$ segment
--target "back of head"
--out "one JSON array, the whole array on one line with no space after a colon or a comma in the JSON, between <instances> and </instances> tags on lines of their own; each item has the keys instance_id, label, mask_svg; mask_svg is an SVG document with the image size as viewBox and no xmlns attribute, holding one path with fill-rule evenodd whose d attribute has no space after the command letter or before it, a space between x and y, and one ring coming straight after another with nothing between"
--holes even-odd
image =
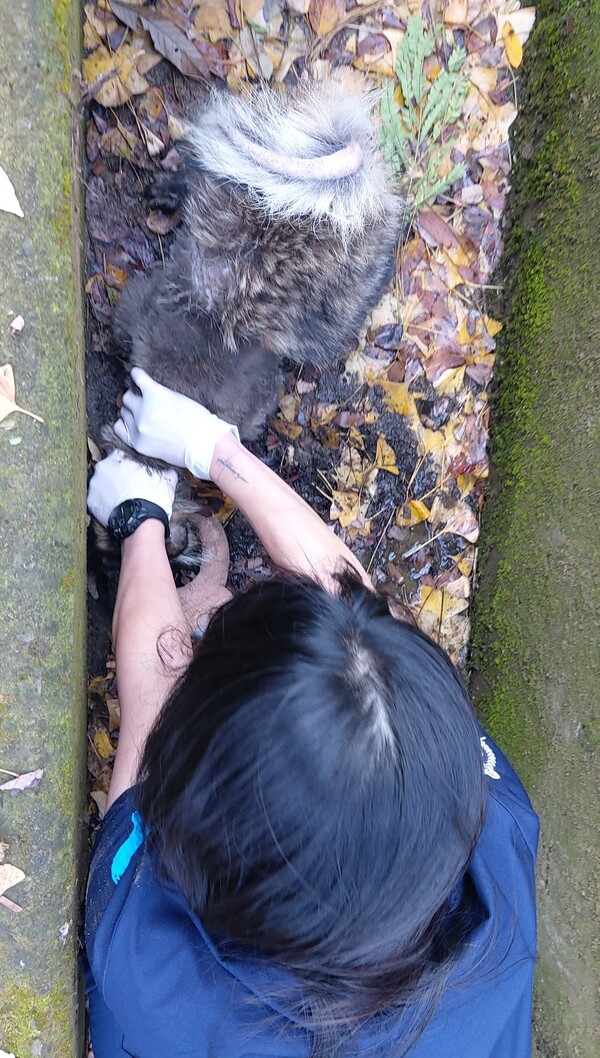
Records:
<instances>
[{"instance_id":1,"label":"back of head","mask_svg":"<svg viewBox=\"0 0 600 1058\"><path fill-rule=\"evenodd\" d=\"M311 582L276 578L236 598L216 614L190 668L165 707L147 745L142 767L141 812L150 826L161 869L176 882L213 936L247 946L287 967L304 982L309 1007L332 1025L348 1025L417 994L420 980L440 957L434 942L450 894L463 873L482 824L485 797L478 731L470 703L455 671L442 650L412 626L392 619L384 602L348 578L336 598Z\"/></svg>"}]
</instances>

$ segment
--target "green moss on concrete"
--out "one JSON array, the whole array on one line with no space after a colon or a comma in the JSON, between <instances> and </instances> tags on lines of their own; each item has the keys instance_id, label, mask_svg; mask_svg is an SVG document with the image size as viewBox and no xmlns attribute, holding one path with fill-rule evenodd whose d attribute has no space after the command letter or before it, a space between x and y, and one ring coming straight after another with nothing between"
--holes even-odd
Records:
<instances>
[{"instance_id":1,"label":"green moss on concrete","mask_svg":"<svg viewBox=\"0 0 600 1058\"><path fill-rule=\"evenodd\" d=\"M43 425L21 417L18 424L23 443L11 448L0 434L0 580L0 766L19 771L40 767L45 771L39 787L15 797L0 794L0 839L10 843L9 860L25 870L26 878L9 895L24 908L19 916L0 907L0 1048L26 1058L40 1028L44 1054L51 1058L72 1058L79 1050L78 916L82 877L81 837L86 717L85 668L85 433L82 330L78 250L75 254L72 216L72 115L67 93L70 80L69 42L80 37L79 5L47 0L24 0L18 6L0 5L0 60L6 73L0 84L0 109L12 116L4 131L3 150L26 217L3 216L0 228L0 313L6 318L9 309L22 312L27 324L18 339L4 339L2 357L13 364L20 403L44 417Z\"/></svg>"},{"instance_id":2,"label":"green moss on concrete","mask_svg":"<svg viewBox=\"0 0 600 1058\"><path fill-rule=\"evenodd\" d=\"M521 112L517 126L511 220L504 262L506 289L493 434L494 475L484 515L480 582L473 629L473 690L484 721L517 766L542 817L539 881L540 956L536 994L536 1054L544 1058L590 1058L597 1053L595 987L598 974L598 888L593 866L598 853L587 823L598 792L598 726L596 702L599 682L597 630L600 625L600 573L597 540L600 521L600 477L598 411L600 404L600 205L598 197L600 170L600 4L544 0L537 6L538 22L525 56Z\"/></svg>"},{"instance_id":3,"label":"green moss on concrete","mask_svg":"<svg viewBox=\"0 0 600 1058\"><path fill-rule=\"evenodd\" d=\"M68 93L71 79L71 62L73 55L78 56L79 52L79 41L81 33L79 5L73 0L52 0L52 6L57 33L56 38L56 44L60 57L64 72L60 87L61 91Z\"/></svg>"},{"instance_id":4,"label":"green moss on concrete","mask_svg":"<svg viewBox=\"0 0 600 1058\"><path fill-rule=\"evenodd\" d=\"M28 982L23 982L19 987L9 983L0 989L0 1021L6 1044L10 1041L10 1045L17 1058L23 1058L32 1054L32 1046L38 1041L44 1046L44 1053L68 1055L72 1049L72 1032L71 1017L67 1013L70 1007L70 997L58 988L42 996L29 986Z\"/></svg>"}]
</instances>

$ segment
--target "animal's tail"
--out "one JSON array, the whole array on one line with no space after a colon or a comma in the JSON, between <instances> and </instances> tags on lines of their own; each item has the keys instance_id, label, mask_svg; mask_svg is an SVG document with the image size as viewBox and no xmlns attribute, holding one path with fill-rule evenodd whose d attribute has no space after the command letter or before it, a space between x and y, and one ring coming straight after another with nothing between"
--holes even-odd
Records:
<instances>
[{"instance_id":1,"label":"animal's tail","mask_svg":"<svg viewBox=\"0 0 600 1058\"><path fill-rule=\"evenodd\" d=\"M342 237L361 231L366 224L401 204L392 193L391 181L377 142L377 129L371 113L378 96L362 74L341 68L322 75L305 75L292 90L285 92L264 85L237 96L213 92L188 137L189 146L199 165L218 177L244 185L255 202L268 216L289 219L308 219L317 225L326 220Z\"/></svg>"}]
</instances>

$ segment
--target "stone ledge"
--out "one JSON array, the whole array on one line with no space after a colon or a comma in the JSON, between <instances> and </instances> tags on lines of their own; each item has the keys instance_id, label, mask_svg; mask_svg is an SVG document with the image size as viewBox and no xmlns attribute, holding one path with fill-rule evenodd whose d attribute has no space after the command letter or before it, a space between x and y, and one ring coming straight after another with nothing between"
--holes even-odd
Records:
<instances>
[{"instance_id":1,"label":"stone ledge","mask_svg":"<svg viewBox=\"0 0 600 1058\"><path fill-rule=\"evenodd\" d=\"M0 767L20 771L45 769L39 788L14 795L0 792L0 839L11 845L6 859L25 870L26 880L6 894L24 908L19 915L0 905L0 1048L22 1057L69 1058L80 1051L76 957L81 875L81 825L85 741L85 430L83 352L78 251L73 252L70 42L80 40L80 9L66 0L18 0L0 7L0 113L2 117L0 161L11 177L26 216L22 219L0 212L0 362L13 364L19 402L44 418L43 426L20 414L11 433L0 432ZM22 313L26 326L18 338L7 334L11 313ZM7 443L19 435L20 444Z\"/></svg>"},{"instance_id":2,"label":"stone ledge","mask_svg":"<svg viewBox=\"0 0 600 1058\"><path fill-rule=\"evenodd\" d=\"M591 1058L597 1054L598 905L597 836L593 826L598 786L598 718L600 595L598 528L600 521L600 475L598 413L600 398L600 212L597 183L600 175L600 6L562 0L540 0L535 29L525 55L520 114L517 124L510 228L503 268L506 282L505 328L499 346L501 364L492 439L495 474L484 512L479 588L475 603L472 657L474 694L485 723L520 772L542 821L538 877L539 955L535 1005L535 1052L538 1058Z\"/></svg>"}]
</instances>

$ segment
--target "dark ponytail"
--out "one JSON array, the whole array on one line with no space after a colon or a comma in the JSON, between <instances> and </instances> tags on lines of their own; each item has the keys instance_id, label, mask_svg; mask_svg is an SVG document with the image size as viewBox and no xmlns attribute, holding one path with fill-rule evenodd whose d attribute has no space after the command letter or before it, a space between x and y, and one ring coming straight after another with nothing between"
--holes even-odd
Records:
<instances>
[{"instance_id":1,"label":"dark ponytail","mask_svg":"<svg viewBox=\"0 0 600 1058\"><path fill-rule=\"evenodd\" d=\"M469 699L445 652L414 627L391 618L386 603L346 575L336 598L311 581L277 577L233 599L214 616L194 659L149 736L141 768L140 808L162 872L176 883L215 941L248 949L287 969L301 986L302 1004L295 1012L314 1034L314 1055L342 1055L346 1044L365 1021L389 1011L391 1026L411 1006L401 1045L387 1045L385 1054L405 1053L433 1010L468 928L460 902L452 908L451 901L481 830L485 798L478 729Z\"/></svg>"}]
</instances>

